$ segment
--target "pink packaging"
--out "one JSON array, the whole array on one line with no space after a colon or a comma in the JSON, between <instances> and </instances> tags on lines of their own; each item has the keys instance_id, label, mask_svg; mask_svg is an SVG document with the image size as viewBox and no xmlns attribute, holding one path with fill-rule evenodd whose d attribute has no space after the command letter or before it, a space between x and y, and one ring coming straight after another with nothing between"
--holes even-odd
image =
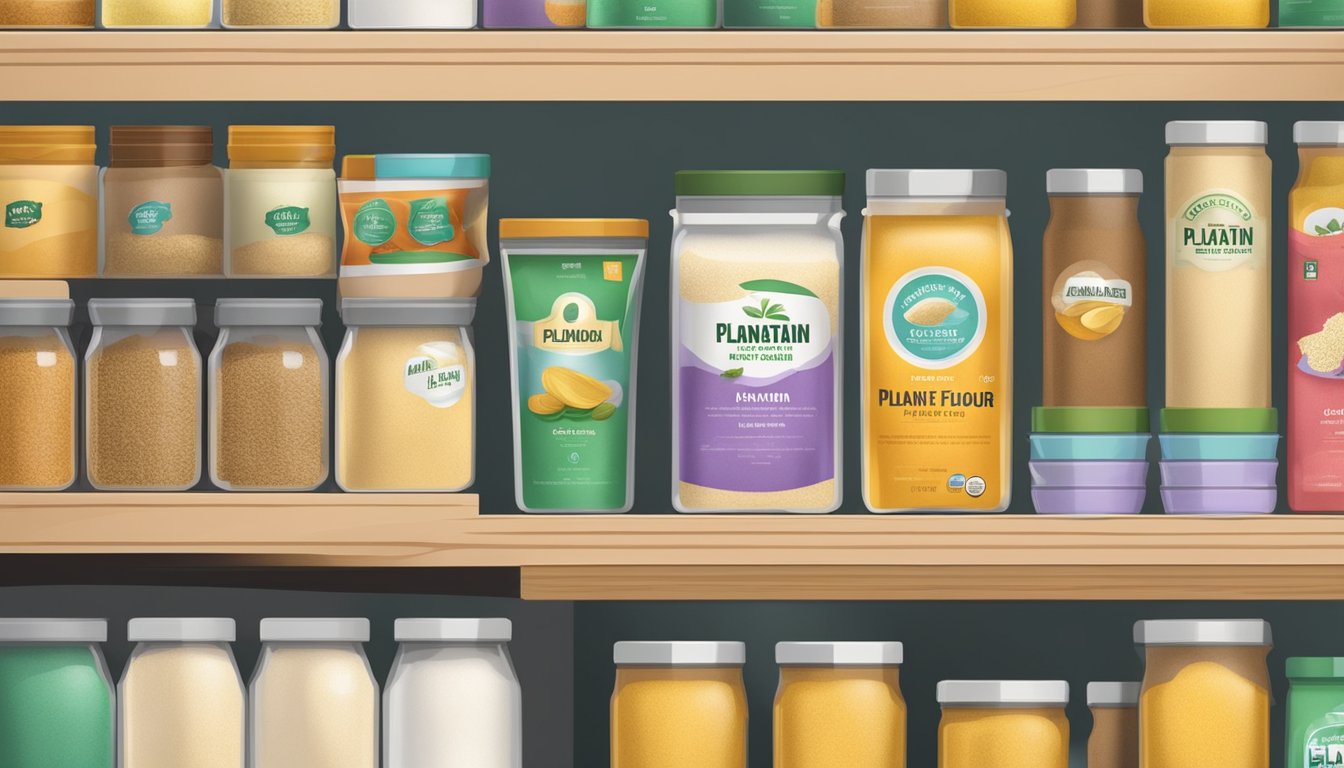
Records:
<instances>
[{"instance_id":1,"label":"pink packaging","mask_svg":"<svg viewBox=\"0 0 1344 768\"><path fill-rule=\"evenodd\" d=\"M1294 227L1289 230L1289 291L1288 300L1289 356L1287 454L1288 500L1291 510L1299 512L1344 512L1344 364L1330 370L1340 345L1344 343L1344 234L1324 236L1308 234Z\"/></svg>"}]
</instances>

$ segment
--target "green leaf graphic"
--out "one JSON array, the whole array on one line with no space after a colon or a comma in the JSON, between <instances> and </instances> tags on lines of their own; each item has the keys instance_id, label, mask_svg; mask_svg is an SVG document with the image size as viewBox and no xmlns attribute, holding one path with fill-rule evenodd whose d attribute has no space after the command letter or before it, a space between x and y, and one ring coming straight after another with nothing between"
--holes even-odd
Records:
<instances>
[{"instance_id":1,"label":"green leaf graphic","mask_svg":"<svg viewBox=\"0 0 1344 768\"><path fill-rule=\"evenodd\" d=\"M768 315L766 319L776 320L783 322L790 322L790 318L786 315L781 313L774 314Z\"/></svg>"},{"instance_id":2,"label":"green leaf graphic","mask_svg":"<svg viewBox=\"0 0 1344 768\"><path fill-rule=\"evenodd\" d=\"M1318 225L1315 228L1316 234L1319 236L1327 236L1331 234L1330 230Z\"/></svg>"},{"instance_id":3,"label":"green leaf graphic","mask_svg":"<svg viewBox=\"0 0 1344 768\"><path fill-rule=\"evenodd\" d=\"M755 318L759 318L763 317L762 311L754 307L749 306L743 308L744 313L750 317Z\"/></svg>"},{"instance_id":4,"label":"green leaf graphic","mask_svg":"<svg viewBox=\"0 0 1344 768\"><path fill-rule=\"evenodd\" d=\"M744 373L744 368L738 368L726 370L720 374L722 378L731 379L741 377Z\"/></svg>"}]
</instances>

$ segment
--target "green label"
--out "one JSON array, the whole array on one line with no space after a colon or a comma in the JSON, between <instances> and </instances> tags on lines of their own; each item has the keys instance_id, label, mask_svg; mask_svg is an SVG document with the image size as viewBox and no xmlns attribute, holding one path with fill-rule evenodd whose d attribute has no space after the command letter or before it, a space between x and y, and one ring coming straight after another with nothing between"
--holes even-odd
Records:
<instances>
[{"instance_id":1,"label":"green label","mask_svg":"<svg viewBox=\"0 0 1344 768\"><path fill-rule=\"evenodd\" d=\"M640 258L638 253L598 255L507 254L506 259L516 332L514 342L517 346L518 448L523 505L529 509L570 510L619 510L626 507L630 437L629 429L634 397L631 373L632 346L637 338L637 317L632 316Z\"/></svg>"},{"instance_id":2,"label":"green label","mask_svg":"<svg viewBox=\"0 0 1344 768\"><path fill-rule=\"evenodd\" d=\"M816 25L816 0L724 0L724 28L797 28L814 29Z\"/></svg>"},{"instance_id":3,"label":"green label","mask_svg":"<svg viewBox=\"0 0 1344 768\"><path fill-rule=\"evenodd\" d=\"M265 225L281 236L287 236L302 233L310 227L309 209L304 207L288 206L281 206L268 211L265 215Z\"/></svg>"},{"instance_id":4,"label":"green label","mask_svg":"<svg viewBox=\"0 0 1344 768\"><path fill-rule=\"evenodd\" d=\"M373 199L360 206L353 219L353 232L355 237L362 242L372 246L380 246L389 241L395 232L397 222L394 214L386 201L382 199Z\"/></svg>"},{"instance_id":5,"label":"green label","mask_svg":"<svg viewBox=\"0 0 1344 768\"><path fill-rule=\"evenodd\" d=\"M1315 260L1307 260L1304 264L1304 279L1308 281L1314 281L1318 279L1319 273L1318 262Z\"/></svg>"},{"instance_id":6,"label":"green label","mask_svg":"<svg viewBox=\"0 0 1344 768\"><path fill-rule=\"evenodd\" d=\"M973 354L984 337L986 313L983 294L975 283L966 275L950 270L933 268L917 270L904 276L891 289L886 300L884 322L887 338L894 351L907 362L923 368L936 369L948 368Z\"/></svg>"},{"instance_id":7,"label":"green label","mask_svg":"<svg viewBox=\"0 0 1344 768\"><path fill-rule=\"evenodd\" d=\"M171 204L158 201L149 201L138 205L133 208L128 216L128 222L132 233L138 235L151 235L159 233L163 228L164 224L172 218Z\"/></svg>"},{"instance_id":8,"label":"green label","mask_svg":"<svg viewBox=\"0 0 1344 768\"><path fill-rule=\"evenodd\" d=\"M718 26L718 0L590 0L587 8L588 26L592 28L613 27L712 28Z\"/></svg>"},{"instance_id":9,"label":"green label","mask_svg":"<svg viewBox=\"0 0 1344 768\"><path fill-rule=\"evenodd\" d=\"M1279 26L1283 27L1298 26L1302 27L1321 26L1339 27L1344 25L1344 0L1279 0Z\"/></svg>"},{"instance_id":10,"label":"green label","mask_svg":"<svg viewBox=\"0 0 1344 768\"><path fill-rule=\"evenodd\" d=\"M5 208L5 228L23 229L31 226L41 221L43 203L30 200L19 200L7 204Z\"/></svg>"},{"instance_id":11,"label":"green label","mask_svg":"<svg viewBox=\"0 0 1344 768\"><path fill-rule=\"evenodd\" d=\"M415 240L425 246L432 246L452 240L454 236L454 230L446 198L436 197L411 201L408 223L408 231Z\"/></svg>"}]
</instances>

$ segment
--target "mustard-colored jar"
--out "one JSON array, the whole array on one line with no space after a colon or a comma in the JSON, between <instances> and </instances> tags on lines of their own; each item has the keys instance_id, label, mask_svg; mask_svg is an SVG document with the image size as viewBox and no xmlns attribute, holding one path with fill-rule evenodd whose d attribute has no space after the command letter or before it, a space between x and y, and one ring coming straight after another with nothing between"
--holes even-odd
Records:
<instances>
[{"instance_id":1,"label":"mustard-colored jar","mask_svg":"<svg viewBox=\"0 0 1344 768\"><path fill-rule=\"evenodd\" d=\"M1230 28L1267 28L1270 22L1270 0L1144 0L1144 22L1148 28L1190 28L1207 29Z\"/></svg>"},{"instance_id":2,"label":"mustard-colored jar","mask_svg":"<svg viewBox=\"0 0 1344 768\"><path fill-rule=\"evenodd\" d=\"M1133 641L1145 649L1145 674L1139 705L1140 768L1190 768L1194 766L1217 766L1221 768L1268 768L1270 761L1270 697L1267 655L1272 646L1271 628L1263 620L1165 620L1136 622Z\"/></svg>"},{"instance_id":3,"label":"mustard-colored jar","mask_svg":"<svg viewBox=\"0 0 1344 768\"><path fill-rule=\"evenodd\" d=\"M1066 681L986 681L948 680L937 685L937 699L943 711L938 733L938 768L1068 768L1069 744L1069 725L1065 712L1069 697L1069 687Z\"/></svg>"},{"instance_id":4,"label":"mustard-colored jar","mask_svg":"<svg viewBox=\"0 0 1344 768\"><path fill-rule=\"evenodd\" d=\"M747 706L742 670L745 659L745 645L739 642L617 642L613 650L617 670L615 687L611 702L611 768L747 768Z\"/></svg>"},{"instance_id":5,"label":"mustard-colored jar","mask_svg":"<svg viewBox=\"0 0 1344 768\"><path fill-rule=\"evenodd\" d=\"M899 672L903 659L903 644L898 642L850 642L828 643L785 642L776 646L776 661L780 668L780 679L774 706L774 768L903 768L906 764L906 705L899 686Z\"/></svg>"},{"instance_id":6,"label":"mustard-colored jar","mask_svg":"<svg viewBox=\"0 0 1344 768\"><path fill-rule=\"evenodd\" d=\"M950 23L953 28L1069 28L1075 25L1077 17L1077 0L949 0L949 13Z\"/></svg>"},{"instance_id":7,"label":"mustard-colored jar","mask_svg":"<svg viewBox=\"0 0 1344 768\"><path fill-rule=\"evenodd\" d=\"M94 126L0 126L0 277L55 278L93 277L97 275L98 169L94 161L95 147Z\"/></svg>"}]
</instances>

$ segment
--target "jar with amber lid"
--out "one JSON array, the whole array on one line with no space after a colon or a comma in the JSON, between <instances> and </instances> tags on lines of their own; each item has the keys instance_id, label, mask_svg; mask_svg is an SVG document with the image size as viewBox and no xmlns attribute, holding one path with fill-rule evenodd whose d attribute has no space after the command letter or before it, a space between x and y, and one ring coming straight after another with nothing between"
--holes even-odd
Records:
<instances>
[{"instance_id":1,"label":"jar with amber lid","mask_svg":"<svg viewBox=\"0 0 1344 768\"><path fill-rule=\"evenodd\" d=\"M742 670L745 659L745 644L738 642L617 642L613 650L617 668L615 688L611 701L611 768L747 768L747 705Z\"/></svg>"},{"instance_id":2,"label":"jar with amber lid","mask_svg":"<svg viewBox=\"0 0 1344 768\"><path fill-rule=\"evenodd\" d=\"M780 668L780 679L774 707L774 768L903 768L906 763L906 705L899 686L899 672L903 659L903 644L898 642L787 642L776 645L776 661Z\"/></svg>"},{"instance_id":3,"label":"jar with amber lid","mask_svg":"<svg viewBox=\"0 0 1344 768\"><path fill-rule=\"evenodd\" d=\"M55 278L95 277L97 270L97 240L98 218L97 198L98 170L94 158L96 147L93 126L23 126L0 126L0 236L0 277Z\"/></svg>"},{"instance_id":4,"label":"jar with amber lid","mask_svg":"<svg viewBox=\"0 0 1344 768\"><path fill-rule=\"evenodd\" d=\"M938 732L938 768L1068 768L1069 744L1069 725L1065 712L1069 697L1069 685L1064 681L976 680L946 680L937 685L937 700L943 710Z\"/></svg>"}]
</instances>

